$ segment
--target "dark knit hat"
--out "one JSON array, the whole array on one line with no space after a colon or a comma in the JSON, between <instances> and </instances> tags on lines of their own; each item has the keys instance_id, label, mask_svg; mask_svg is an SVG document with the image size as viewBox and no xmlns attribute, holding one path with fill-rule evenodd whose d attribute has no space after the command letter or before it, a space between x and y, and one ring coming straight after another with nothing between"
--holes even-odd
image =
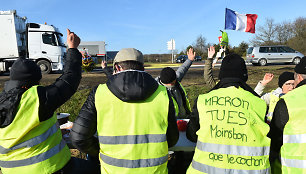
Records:
<instances>
[{"instance_id":1,"label":"dark knit hat","mask_svg":"<svg viewBox=\"0 0 306 174\"><path fill-rule=\"evenodd\" d=\"M299 64L296 65L294 70L295 70L296 73L301 74L306 74L306 56L302 58Z\"/></svg>"},{"instance_id":2,"label":"dark knit hat","mask_svg":"<svg viewBox=\"0 0 306 174\"><path fill-rule=\"evenodd\" d=\"M10 70L10 80L24 81L31 82L38 82L42 77L41 73L41 69L39 68L35 62L27 59L22 58L18 58L13 64Z\"/></svg>"},{"instance_id":3,"label":"dark knit hat","mask_svg":"<svg viewBox=\"0 0 306 174\"><path fill-rule=\"evenodd\" d=\"M279 76L278 85L281 89L283 85L286 81L290 80L294 80L294 73L290 72L284 72Z\"/></svg>"},{"instance_id":4,"label":"dark knit hat","mask_svg":"<svg viewBox=\"0 0 306 174\"><path fill-rule=\"evenodd\" d=\"M176 81L176 75L175 71L171 68L169 67L165 67L167 68L163 68L160 74L160 81L165 84L168 84L174 81L175 79Z\"/></svg>"},{"instance_id":5,"label":"dark knit hat","mask_svg":"<svg viewBox=\"0 0 306 174\"><path fill-rule=\"evenodd\" d=\"M246 82L248 78L247 70L244 59L242 59L239 55L235 54L228 54L222 61L222 63L220 68L219 77L220 80L224 78L239 78L244 81Z\"/></svg>"}]
</instances>

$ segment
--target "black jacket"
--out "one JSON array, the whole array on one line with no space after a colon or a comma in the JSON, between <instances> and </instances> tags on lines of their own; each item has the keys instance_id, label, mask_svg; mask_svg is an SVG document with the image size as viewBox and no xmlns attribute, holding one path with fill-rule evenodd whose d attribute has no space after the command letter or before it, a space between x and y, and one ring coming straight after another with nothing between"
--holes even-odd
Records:
<instances>
[{"instance_id":1,"label":"black jacket","mask_svg":"<svg viewBox=\"0 0 306 174\"><path fill-rule=\"evenodd\" d=\"M67 56L64 68L63 73L53 84L46 86L38 86L37 90L40 104L39 107L39 119L41 122L46 120L52 117L55 110L68 100L76 91L80 82L81 78L81 56L80 52L76 49L68 49ZM12 81L10 80L5 83L4 91L0 95L0 128L3 128L11 124L15 117L16 109L18 106L22 95L26 90L22 89L23 82L19 81Z\"/></svg>"},{"instance_id":2,"label":"black jacket","mask_svg":"<svg viewBox=\"0 0 306 174\"><path fill-rule=\"evenodd\" d=\"M197 137L196 132L200 129L199 116L199 115L197 107L197 102L198 98L197 98L194 103L193 110L191 114L190 120L187 125L186 135L189 140L194 142L198 142L197 141L198 135ZM211 89L211 91L214 90L222 88L226 88L231 86L235 86L236 88L240 87L247 91L251 92L254 95L258 97L259 97L257 93L253 91L254 90L243 81L239 79L235 78L225 78L221 80L220 81L220 82L216 84L216 86L215 87Z\"/></svg>"},{"instance_id":3,"label":"black jacket","mask_svg":"<svg viewBox=\"0 0 306 174\"><path fill-rule=\"evenodd\" d=\"M153 94L156 90L158 86L157 82L147 73L143 71L135 71L131 70L118 73L114 75L110 76L106 84L108 88L116 97L123 101L128 102L139 101L144 100ZM80 150L93 156L98 156L99 150L99 143L97 137L94 136L97 130L97 115L95 105L95 95L97 86L89 95L80 112L74 123L71 133L72 144ZM173 104L171 98L169 98L168 126L167 132L167 136L168 146L170 147L175 145L177 141L179 136L177 127L176 123L175 112Z\"/></svg>"},{"instance_id":4,"label":"black jacket","mask_svg":"<svg viewBox=\"0 0 306 174\"><path fill-rule=\"evenodd\" d=\"M102 71L106 74L107 78L109 78L113 75L113 71L111 67L104 67L106 68L102 68Z\"/></svg>"},{"instance_id":5,"label":"black jacket","mask_svg":"<svg viewBox=\"0 0 306 174\"><path fill-rule=\"evenodd\" d=\"M280 157L280 154L279 156L281 146L283 145L283 134L284 128L287 123L289 119L289 115L288 111L287 106L284 99L281 98L277 103L273 113L273 116L270 125L270 132L268 133L268 137L271 138L270 158L270 163L272 164L277 158L279 161ZM296 88L306 84L306 79L305 79L298 84Z\"/></svg>"}]
</instances>

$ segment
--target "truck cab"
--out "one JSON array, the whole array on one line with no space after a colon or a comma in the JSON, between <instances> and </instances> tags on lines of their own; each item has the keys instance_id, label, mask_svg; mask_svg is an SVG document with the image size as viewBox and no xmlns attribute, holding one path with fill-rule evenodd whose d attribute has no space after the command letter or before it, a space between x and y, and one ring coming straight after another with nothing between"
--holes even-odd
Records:
<instances>
[{"instance_id":1,"label":"truck cab","mask_svg":"<svg viewBox=\"0 0 306 174\"><path fill-rule=\"evenodd\" d=\"M63 61L65 57L66 47L62 40L62 35L58 29L52 25L41 24L33 23L26 23L27 18L18 16L15 9L8 11L0 11L0 73L8 71L10 67L17 58L21 57L30 59L36 62L39 67L40 67L43 74L51 73L51 71L62 70L64 65Z\"/></svg>"},{"instance_id":2,"label":"truck cab","mask_svg":"<svg viewBox=\"0 0 306 174\"><path fill-rule=\"evenodd\" d=\"M56 27L48 25L32 23L27 23L27 30L28 37L27 35L28 47L28 57L36 62L40 67L43 73L50 73L51 71L62 70L64 63L63 59L65 54L66 48L62 40L62 35Z\"/></svg>"}]
</instances>

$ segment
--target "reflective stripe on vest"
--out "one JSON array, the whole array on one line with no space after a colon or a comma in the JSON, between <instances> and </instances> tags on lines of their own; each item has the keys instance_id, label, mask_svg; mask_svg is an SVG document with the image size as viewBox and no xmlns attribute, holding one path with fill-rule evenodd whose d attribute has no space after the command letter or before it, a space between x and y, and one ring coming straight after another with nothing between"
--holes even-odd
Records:
<instances>
[{"instance_id":1,"label":"reflective stripe on vest","mask_svg":"<svg viewBox=\"0 0 306 174\"><path fill-rule=\"evenodd\" d=\"M306 134L298 134L296 135L283 135L283 143L306 143Z\"/></svg>"},{"instance_id":2,"label":"reflective stripe on vest","mask_svg":"<svg viewBox=\"0 0 306 174\"><path fill-rule=\"evenodd\" d=\"M302 168L306 169L306 160L304 160L290 159L284 158L282 156L281 160L281 164L284 166L298 168Z\"/></svg>"},{"instance_id":3,"label":"reflective stripe on vest","mask_svg":"<svg viewBox=\"0 0 306 174\"><path fill-rule=\"evenodd\" d=\"M236 174L270 174L270 168L265 169L261 170L247 170L231 169L227 169L215 167L203 164L198 162L194 160L193 160L191 165L192 165L193 168L204 173L213 174L221 174L225 173Z\"/></svg>"},{"instance_id":4,"label":"reflective stripe on vest","mask_svg":"<svg viewBox=\"0 0 306 174\"><path fill-rule=\"evenodd\" d=\"M9 152L10 151L15 150L21 148L27 147L29 148L39 144L46 140L47 138L51 136L55 133L57 132L58 128L56 124L55 124L44 133L38 136L21 143L10 148L5 148L1 146L0 147L0 154L5 154Z\"/></svg>"},{"instance_id":5,"label":"reflective stripe on vest","mask_svg":"<svg viewBox=\"0 0 306 174\"><path fill-rule=\"evenodd\" d=\"M219 144L205 143L201 142L198 140L197 144L197 148L202 151L217 153L224 154L238 155L247 156L258 156L269 155L270 146L262 147L257 147L243 146L229 145Z\"/></svg>"},{"instance_id":6,"label":"reflective stripe on vest","mask_svg":"<svg viewBox=\"0 0 306 174\"><path fill-rule=\"evenodd\" d=\"M97 128L100 150L101 173L131 173L135 174L152 173L167 173L168 148L166 135L167 131L168 123L169 96L165 87L160 85L154 93L144 100L129 102L123 102L112 93L105 83L97 88L95 96L95 104L97 112Z\"/></svg>"},{"instance_id":7,"label":"reflective stripe on vest","mask_svg":"<svg viewBox=\"0 0 306 174\"><path fill-rule=\"evenodd\" d=\"M45 152L35 156L25 159L21 160L9 161L0 161L0 166L4 168L11 168L25 166L41 162L45 160L50 158L58 153L64 148L66 144L64 140L62 138L62 141L58 144L52 148Z\"/></svg>"},{"instance_id":8,"label":"reflective stripe on vest","mask_svg":"<svg viewBox=\"0 0 306 174\"><path fill-rule=\"evenodd\" d=\"M101 160L107 164L114 166L120 167L131 168L151 167L158 166L163 164L167 162L168 158L168 154L165 156L159 158L143 159L134 160L120 159L113 158L100 153L100 156Z\"/></svg>"},{"instance_id":9,"label":"reflective stripe on vest","mask_svg":"<svg viewBox=\"0 0 306 174\"><path fill-rule=\"evenodd\" d=\"M165 142L166 140L166 135L164 134L149 134L145 135L135 135L117 136L99 136L98 138L100 143L105 144L135 144L150 143L154 143Z\"/></svg>"},{"instance_id":10,"label":"reflective stripe on vest","mask_svg":"<svg viewBox=\"0 0 306 174\"><path fill-rule=\"evenodd\" d=\"M305 94L306 88L306 84L296 88L285 95L281 97L285 101L288 111L289 119L284 128L283 133L283 144L281 148L280 155L281 153L282 173L290 173L294 174L297 173L306 173L306 145L305 147L306 141L306 131L305 127L306 123L305 114L306 108L305 110L306 92Z\"/></svg>"},{"instance_id":11,"label":"reflective stripe on vest","mask_svg":"<svg viewBox=\"0 0 306 174\"><path fill-rule=\"evenodd\" d=\"M39 97L37 93L37 86L33 86L23 93L18 106L13 122L6 127L0 129L0 143L1 147L0 160L0 165L2 173L53 173L64 167L71 158L71 154L67 146L62 138L61 132L57 124L56 114L46 120L41 122L39 119Z\"/></svg>"}]
</instances>

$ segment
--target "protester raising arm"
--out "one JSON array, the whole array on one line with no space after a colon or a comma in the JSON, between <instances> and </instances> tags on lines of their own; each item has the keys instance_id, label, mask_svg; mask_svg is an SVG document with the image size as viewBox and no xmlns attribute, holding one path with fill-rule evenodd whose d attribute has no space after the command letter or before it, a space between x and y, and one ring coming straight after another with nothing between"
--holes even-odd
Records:
<instances>
[{"instance_id":1,"label":"protester raising arm","mask_svg":"<svg viewBox=\"0 0 306 174\"><path fill-rule=\"evenodd\" d=\"M183 78L192 64L195 58L196 53L193 50L193 48L190 48L187 53L188 57L188 59L178 68L176 72L177 80L177 81L181 82Z\"/></svg>"},{"instance_id":2,"label":"protester raising arm","mask_svg":"<svg viewBox=\"0 0 306 174\"><path fill-rule=\"evenodd\" d=\"M37 89L40 100L39 117L41 122L48 119L52 116L54 111L60 106L68 100L76 91L80 82L81 78L81 59L82 57L80 53L77 48L80 42L80 38L75 34L68 29L67 30L67 40L68 48L66 61L63 73L54 83L48 86L44 87L40 86Z\"/></svg>"},{"instance_id":3,"label":"protester raising arm","mask_svg":"<svg viewBox=\"0 0 306 174\"><path fill-rule=\"evenodd\" d=\"M113 73L111 69L108 67L107 66L107 62L104 60L102 60L101 63L101 67L103 72L106 74L107 78L110 78L111 77Z\"/></svg>"},{"instance_id":4,"label":"protester raising arm","mask_svg":"<svg viewBox=\"0 0 306 174\"><path fill-rule=\"evenodd\" d=\"M213 67L213 57L215 53L215 48L212 46L211 45L209 49L208 47L208 57L206 61L205 60L204 73L204 79L206 83L207 84L212 88L216 85L216 81L214 80L212 71Z\"/></svg>"},{"instance_id":5,"label":"protester raising arm","mask_svg":"<svg viewBox=\"0 0 306 174\"><path fill-rule=\"evenodd\" d=\"M264 78L260 81L258 83L254 90L258 95L262 95L264 89L266 85L272 81L274 77L274 74L270 73L265 73L265 74Z\"/></svg>"}]
</instances>

